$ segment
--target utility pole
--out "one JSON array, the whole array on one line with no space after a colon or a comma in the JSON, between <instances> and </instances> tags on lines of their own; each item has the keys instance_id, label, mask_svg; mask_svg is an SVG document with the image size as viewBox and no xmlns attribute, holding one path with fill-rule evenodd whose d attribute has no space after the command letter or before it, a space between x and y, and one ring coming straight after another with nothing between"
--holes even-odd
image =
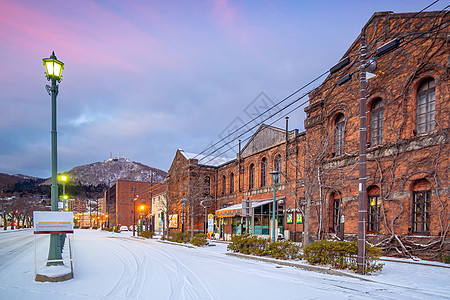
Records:
<instances>
[{"instance_id":1,"label":"utility pole","mask_svg":"<svg viewBox=\"0 0 450 300\"><path fill-rule=\"evenodd\" d=\"M367 84L365 62L366 64L366 50L367 52L366 38L364 32L361 34L360 63L360 101L359 105L360 111L360 130L359 169L359 199L358 222L358 237L357 274L364 274L366 261L365 253L366 233L366 216L367 212L366 193L366 154L367 134L366 111L366 92Z\"/></svg>"},{"instance_id":2,"label":"utility pole","mask_svg":"<svg viewBox=\"0 0 450 300\"><path fill-rule=\"evenodd\" d=\"M132 209L133 213L133 236L135 236L135 199L136 201L135 192L135 187L132 187L133 197L132 201L133 207L133 211Z\"/></svg>"}]
</instances>

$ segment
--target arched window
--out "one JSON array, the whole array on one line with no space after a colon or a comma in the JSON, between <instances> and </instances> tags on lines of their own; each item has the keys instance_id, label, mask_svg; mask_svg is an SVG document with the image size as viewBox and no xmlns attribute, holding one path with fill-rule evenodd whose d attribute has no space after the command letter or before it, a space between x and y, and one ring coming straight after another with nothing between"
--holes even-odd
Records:
<instances>
[{"instance_id":1,"label":"arched window","mask_svg":"<svg viewBox=\"0 0 450 300\"><path fill-rule=\"evenodd\" d=\"M208 176L206 176L204 180L204 194L206 195L210 195L210 177Z\"/></svg>"},{"instance_id":2,"label":"arched window","mask_svg":"<svg viewBox=\"0 0 450 300\"><path fill-rule=\"evenodd\" d=\"M254 185L255 179L255 168L253 163L252 163L249 168L249 189L252 189L256 186Z\"/></svg>"},{"instance_id":3,"label":"arched window","mask_svg":"<svg viewBox=\"0 0 450 300\"><path fill-rule=\"evenodd\" d=\"M279 154L277 154L274 160L274 170L275 170L281 173L282 169L282 162L281 155ZM281 179L281 175L278 175L275 183L279 183L281 182L280 177Z\"/></svg>"},{"instance_id":4,"label":"arched window","mask_svg":"<svg viewBox=\"0 0 450 300\"><path fill-rule=\"evenodd\" d=\"M266 186L267 170L267 159L264 157L261 161L261 187L262 187Z\"/></svg>"},{"instance_id":5,"label":"arched window","mask_svg":"<svg viewBox=\"0 0 450 300\"><path fill-rule=\"evenodd\" d=\"M234 173L231 173L230 176L230 193L234 193Z\"/></svg>"},{"instance_id":6,"label":"arched window","mask_svg":"<svg viewBox=\"0 0 450 300\"><path fill-rule=\"evenodd\" d=\"M368 217L367 222L368 228L366 229L370 232L379 232L380 230L380 220L381 204L381 200L379 190L379 188L375 186L368 190Z\"/></svg>"},{"instance_id":7,"label":"arched window","mask_svg":"<svg viewBox=\"0 0 450 300\"><path fill-rule=\"evenodd\" d=\"M430 230L431 218L430 213L431 207L431 203L430 199L431 195L431 184L427 180L423 179L418 181L413 185L412 200L412 227L413 233L426 234L430 234Z\"/></svg>"},{"instance_id":8,"label":"arched window","mask_svg":"<svg viewBox=\"0 0 450 300\"><path fill-rule=\"evenodd\" d=\"M435 122L435 81L432 77L422 82L418 89L417 96L416 124L416 129L418 134L425 133L434 130Z\"/></svg>"},{"instance_id":9,"label":"arched window","mask_svg":"<svg viewBox=\"0 0 450 300\"><path fill-rule=\"evenodd\" d=\"M335 131L334 138L335 136L334 142L334 146L335 154L336 156L344 154L344 140L345 122L345 118L343 114L340 114L336 117L335 122Z\"/></svg>"},{"instance_id":10,"label":"arched window","mask_svg":"<svg viewBox=\"0 0 450 300\"><path fill-rule=\"evenodd\" d=\"M383 122L384 110L384 106L383 102L381 98L378 98L372 103L370 115L370 141L372 146L378 145L382 144L383 136Z\"/></svg>"},{"instance_id":11,"label":"arched window","mask_svg":"<svg viewBox=\"0 0 450 300\"><path fill-rule=\"evenodd\" d=\"M225 194L226 192L226 177L224 174L223 176L222 185L223 183L222 190L222 194Z\"/></svg>"}]
</instances>

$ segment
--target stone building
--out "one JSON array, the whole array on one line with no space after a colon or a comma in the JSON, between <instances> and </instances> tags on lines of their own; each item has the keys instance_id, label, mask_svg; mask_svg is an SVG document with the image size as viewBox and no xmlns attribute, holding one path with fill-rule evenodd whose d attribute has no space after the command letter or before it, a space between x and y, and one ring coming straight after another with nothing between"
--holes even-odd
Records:
<instances>
[{"instance_id":1,"label":"stone building","mask_svg":"<svg viewBox=\"0 0 450 300\"><path fill-rule=\"evenodd\" d=\"M277 169L282 175L276 182L276 207L278 234L295 241L323 238L355 238L358 228L360 120L359 112L360 88L360 41L363 34L367 41L367 100L366 107L367 129L366 224L367 239L371 242L411 255L417 255L426 250L429 256L443 255L449 248L449 222L450 92L450 15L448 11L441 12L402 13L376 12L362 29L361 33L321 85L309 94L309 104L306 108L305 131L300 133L296 130L280 129L263 124L234 159L211 158L199 155L187 155L179 149L169 172L168 194L173 200L173 207L178 207L181 199L197 198L189 208L195 216L201 216L200 200L207 198L211 200L216 220L216 233L221 239L244 232L269 236L273 190L270 172ZM199 231L204 226L201 218L192 219ZM251 213L247 217L243 208ZM247 208L249 199L252 208Z\"/></svg>"}]
</instances>

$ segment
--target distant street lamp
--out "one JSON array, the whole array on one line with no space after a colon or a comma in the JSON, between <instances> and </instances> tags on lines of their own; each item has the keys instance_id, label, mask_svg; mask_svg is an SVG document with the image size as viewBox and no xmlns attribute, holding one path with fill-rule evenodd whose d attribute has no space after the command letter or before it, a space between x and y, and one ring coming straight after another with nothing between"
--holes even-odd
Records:
<instances>
[{"instance_id":1,"label":"distant street lamp","mask_svg":"<svg viewBox=\"0 0 450 300\"><path fill-rule=\"evenodd\" d=\"M143 230L143 215L142 215L145 208L145 206L141 204L139 207L139 212L140 210L138 220L141 220L137 222L139 223L138 227L138 237L140 232L141 234Z\"/></svg>"},{"instance_id":2,"label":"distant street lamp","mask_svg":"<svg viewBox=\"0 0 450 300\"><path fill-rule=\"evenodd\" d=\"M56 82L61 82L62 72L64 68L64 62L58 61L53 51L50 58L43 58L43 64L46 69L46 76L47 80L51 81L51 86L46 85L46 89L51 96L52 116L51 145L52 173L51 196L51 205L52 211L58 211L58 198L57 175L57 142L56 119L56 100L58 92L58 86ZM62 249L60 242L59 234L51 234L50 239L49 253L48 258L51 262L47 263L47 265L63 265L62 261L57 262L53 261L62 259L61 253Z\"/></svg>"},{"instance_id":3,"label":"distant street lamp","mask_svg":"<svg viewBox=\"0 0 450 300\"><path fill-rule=\"evenodd\" d=\"M68 179L69 178L65 175L63 174L58 177L59 181L61 181L63 185L62 200L63 198L63 211L67 211L67 201L68 197L65 192L65 186Z\"/></svg>"},{"instance_id":4,"label":"distant street lamp","mask_svg":"<svg viewBox=\"0 0 450 300\"><path fill-rule=\"evenodd\" d=\"M136 210L135 206L136 198L135 191L135 187L132 187L133 197L132 201L133 205L133 236L135 236L135 222L136 224L135 215L135 210Z\"/></svg>"},{"instance_id":5,"label":"distant street lamp","mask_svg":"<svg viewBox=\"0 0 450 300\"><path fill-rule=\"evenodd\" d=\"M190 201L186 198L182 198L180 201L180 202L182 205L182 233L184 233L185 229L185 204L186 204Z\"/></svg>"},{"instance_id":6,"label":"distant street lamp","mask_svg":"<svg viewBox=\"0 0 450 300\"><path fill-rule=\"evenodd\" d=\"M275 220L276 204L276 184L278 181L279 171L275 170L275 171L269 173L272 175L273 187L273 200L272 219L272 242L275 242L275 228L276 224Z\"/></svg>"}]
</instances>

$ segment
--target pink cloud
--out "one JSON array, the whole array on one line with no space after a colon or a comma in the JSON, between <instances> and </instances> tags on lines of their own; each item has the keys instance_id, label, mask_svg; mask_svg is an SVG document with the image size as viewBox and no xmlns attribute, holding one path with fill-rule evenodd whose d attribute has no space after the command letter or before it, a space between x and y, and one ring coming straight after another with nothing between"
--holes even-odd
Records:
<instances>
[{"instance_id":1,"label":"pink cloud","mask_svg":"<svg viewBox=\"0 0 450 300\"><path fill-rule=\"evenodd\" d=\"M213 3L213 11L214 15L218 18L223 25L228 27L233 25L236 13L236 10L230 5L229 1L225 0L215 0L211 3Z\"/></svg>"},{"instance_id":2,"label":"pink cloud","mask_svg":"<svg viewBox=\"0 0 450 300\"><path fill-rule=\"evenodd\" d=\"M48 55L54 49L59 59L69 59L74 64L82 63L97 67L102 66L136 72L140 71L143 65L150 65L156 68L178 68L175 55L163 44L144 31L119 16L115 15L93 2L86 3L83 10L79 11L82 15L71 17L70 13L60 14L66 7L61 7L49 11L39 10L35 7L25 6L13 1L7 2L3 0L0 4L0 23L4 29L0 33L3 42L7 43L9 48L25 53L37 53Z\"/></svg>"}]
</instances>

